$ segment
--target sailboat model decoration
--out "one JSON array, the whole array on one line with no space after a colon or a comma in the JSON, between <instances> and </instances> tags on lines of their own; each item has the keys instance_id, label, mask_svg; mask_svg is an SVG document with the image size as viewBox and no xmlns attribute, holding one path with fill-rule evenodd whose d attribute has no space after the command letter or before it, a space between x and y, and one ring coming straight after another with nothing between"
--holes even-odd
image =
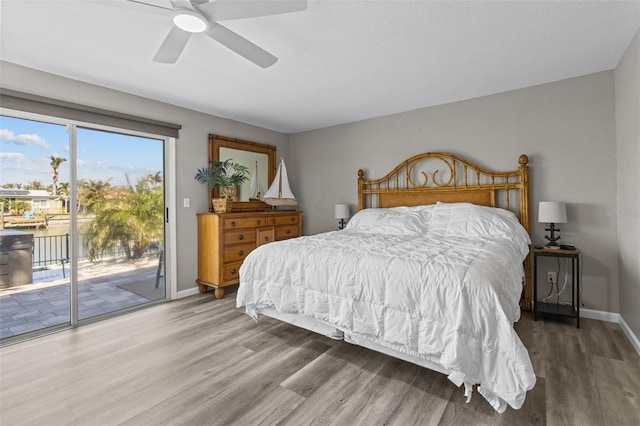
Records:
<instances>
[{"instance_id":1,"label":"sailboat model decoration","mask_svg":"<svg viewBox=\"0 0 640 426\"><path fill-rule=\"evenodd\" d=\"M262 194L262 189L259 182L258 177L258 161L256 161L255 164L254 172L251 177L250 186L250 192L249 201L260 201Z\"/></svg>"},{"instance_id":2,"label":"sailboat model decoration","mask_svg":"<svg viewBox=\"0 0 640 426\"><path fill-rule=\"evenodd\" d=\"M284 160L281 157L281 161L279 165L273 182L262 198L262 201L271 206L288 205L288 206L297 205L297 201L290 188Z\"/></svg>"}]
</instances>

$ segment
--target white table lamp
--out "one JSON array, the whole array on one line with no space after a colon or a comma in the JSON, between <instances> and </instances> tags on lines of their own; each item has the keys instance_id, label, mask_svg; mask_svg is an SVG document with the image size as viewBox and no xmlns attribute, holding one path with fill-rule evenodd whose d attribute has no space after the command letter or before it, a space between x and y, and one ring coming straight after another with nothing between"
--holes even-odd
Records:
<instances>
[{"instance_id":1,"label":"white table lamp","mask_svg":"<svg viewBox=\"0 0 640 426\"><path fill-rule=\"evenodd\" d=\"M336 219L339 219L339 228L340 230L344 229L345 225L346 225L346 221L350 216L350 212L349 205L347 204L336 204L334 210L334 215Z\"/></svg>"},{"instance_id":2,"label":"white table lamp","mask_svg":"<svg viewBox=\"0 0 640 426\"><path fill-rule=\"evenodd\" d=\"M549 240L546 246L548 248L560 248L557 242L561 237L554 234L561 230L555 227L555 224L560 223L567 223L566 204L562 202L546 201L539 203L538 222L543 223L548 223L550 224L549 228L545 228L545 231L550 231L550 236L545 235L545 239Z\"/></svg>"}]
</instances>

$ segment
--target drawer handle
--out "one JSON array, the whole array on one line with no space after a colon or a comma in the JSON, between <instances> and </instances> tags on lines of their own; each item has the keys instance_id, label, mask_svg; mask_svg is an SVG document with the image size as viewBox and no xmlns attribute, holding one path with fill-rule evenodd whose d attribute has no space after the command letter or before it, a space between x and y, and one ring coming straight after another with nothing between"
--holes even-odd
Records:
<instances>
[{"instance_id":1,"label":"drawer handle","mask_svg":"<svg viewBox=\"0 0 640 426\"><path fill-rule=\"evenodd\" d=\"M266 235L264 240L266 241L269 241L269 237L267 236Z\"/></svg>"},{"instance_id":2,"label":"drawer handle","mask_svg":"<svg viewBox=\"0 0 640 426\"><path fill-rule=\"evenodd\" d=\"M238 240L244 240L244 235L240 234L238 238L240 239Z\"/></svg>"},{"instance_id":3,"label":"drawer handle","mask_svg":"<svg viewBox=\"0 0 640 426\"><path fill-rule=\"evenodd\" d=\"M235 227L236 226L236 222L234 221L232 221L231 224L232 227Z\"/></svg>"},{"instance_id":4,"label":"drawer handle","mask_svg":"<svg viewBox=\"0 0 640 426\"><path fill-rule=\"evenodd\" d=\"M243 256L244 255L244 251L242 250L240 250L238 254L240 255L238 256Z\"/></svg>"},{"instance_id":5,"label":"drawer handle","mask_svg":"<svg viewBox=\"0 0 640 426\"><path fill-rule=\"evenodd\" d=\"M231 274L236 274L237 272L236 268L234 268L231 270Z\"/></svg>"},{"instance_id":6,"label":"drawer handle","mask_svg":"<svg viewBox=\"0 0 640 426\"><path fill-rule=\"evenodd\" d=\"M295 218L293 216L291 219L292 224L293 223L295 222Z\"/></svg>"},{"instance_id":7,"label":"drawer handle","mask_svg":"<svg viewBox=\"0 0 640 426\"><path fill-rule=\"evenodd\" d=\"M258 226L259 225L261 224L261 220L258 220L256 221Z\"/></svg>"},{"instance_id":8,"label":"drawer handle","mask_svg":"<svg viewBox=\"0 0 640 426\"><path fill-rule=\"evenodd\" d=\"M286 232L286 234L291 234L291 230L289 229L287 229Z\"/></svg>"}]
</instances>

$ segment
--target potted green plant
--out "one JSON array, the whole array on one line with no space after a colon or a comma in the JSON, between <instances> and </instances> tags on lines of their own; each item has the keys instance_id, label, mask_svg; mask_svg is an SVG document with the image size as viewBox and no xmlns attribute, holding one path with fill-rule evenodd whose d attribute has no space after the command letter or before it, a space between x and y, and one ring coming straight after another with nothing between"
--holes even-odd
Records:
<instances>
[{"instance_id":1,"label":"potted green plant","mask_svg":"<svg viewBox=\"0 0 640 426\"><path fill-rule=\"evenodd\" d=\"M247 167L237 163L233 163L231 158L224 161L210 161L209 167L198 169L194 178L199 182L207 185L210 190L218 189L221 198L212 198L212 204L215 212L219 213L223 213L230 210L234 195L237 193L237 186L242 184L248 180L249 171Z\"/></svg>"}]
</instances>

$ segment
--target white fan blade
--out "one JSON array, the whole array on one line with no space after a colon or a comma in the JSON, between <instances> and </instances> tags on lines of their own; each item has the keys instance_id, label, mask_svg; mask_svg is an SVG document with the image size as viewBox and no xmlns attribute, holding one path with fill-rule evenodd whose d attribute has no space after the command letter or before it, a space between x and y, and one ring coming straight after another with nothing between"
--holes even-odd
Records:
<instances>
[{"instance_id":1,"label":"white fan blade","mask_svg":"<svg viewBox=\"0 0 640 426\"><path fill-rule=\"evenodd\" d=\"M176 26L172 26L172 28L158 50L153 60L155 62L171 64L176 62L183 50L191 35L191 33L182 30Z\"/></svg>"},{"instance_id":2,"label":"white fan blade","mask_svg":"<svg viewBox=\"0 0 640 426\"><path fill-rule=\"evenodd\" d=\"M193 10L194 8L192 4L189 0L170 0L174 8L174 10L182 9Z\"/></svg>"},{"instance_id":3,"label":"white fan blade","mask_svg":"<svg viewBox=\"0 0 640 426\"><path fill-rule=\"evenodd\" d=\"M195 7L211 21L219 21L248 18L290 13L295 12L307 10L307 0L251 0L242 1L234 0L218 0Z\"/></svg>"},{"instance_id":4,"label":"white fan blade","mask_svg":"<svg viewBox=\"0 0 640 426\"><path fill-rule=\"evenodd\" d=\"M128 0L129 2L136 3L146 6L168 10L173 10L168 6L171 6L170 1L152 1L146 0L148 1L142 0Z\"/></svg>"},{"instance_id":5,"label":"white fan blade","mask_svg":"<svg viewBox=\"0 0 640 426\"><path fill-rule=\"evenodd\" d=\"M266 68L274 64L278 59L274 56L236 33L217 23L211 22L209 26L205 32L212 38L231 50L237 53L250 61L263 68Z\"/></svg>"},{"instance_id":6,"label":"white fan blade","mask_svg":"<svg viewBox=\"0 0 640 426\"><path fill-rule=\"evenodd\" d=\"M103 1L96 1L95 4L128 10L133 12L150 13L166 16L171 16L173 10L163 5L141 1L135 0L118 1L108 0Z\"/></svg>"}]
</instances>

